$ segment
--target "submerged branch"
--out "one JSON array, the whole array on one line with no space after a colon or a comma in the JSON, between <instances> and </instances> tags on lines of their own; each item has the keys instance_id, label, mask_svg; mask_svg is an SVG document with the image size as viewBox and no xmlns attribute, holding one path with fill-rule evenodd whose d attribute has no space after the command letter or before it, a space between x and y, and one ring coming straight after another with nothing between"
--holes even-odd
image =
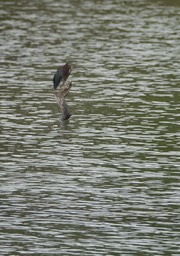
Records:
<instances>
[{"instance_id":1,"label":"submerged branch","mask_svg":"<svg viewBox=\"0 0 180 256\"><path fill-rule=\"evenodd\" d=\"M70 118L71 114L70 114L68 106L65 100L65 98L68 94L71 88L72 84L72 82L68 80L66 80L66 82L61 86L59 91L57 92L55 92L55 97L56 95L57 102L60 107L62 112L61 116L61 120L66 120Z\"/></svg>"}]
</instances>

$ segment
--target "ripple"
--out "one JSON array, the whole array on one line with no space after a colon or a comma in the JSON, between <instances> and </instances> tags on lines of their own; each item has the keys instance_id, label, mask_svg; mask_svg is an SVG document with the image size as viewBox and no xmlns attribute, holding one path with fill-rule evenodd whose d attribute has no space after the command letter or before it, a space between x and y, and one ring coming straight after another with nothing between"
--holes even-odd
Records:
<instances>
[{"instance_id":1,"label":"ripple","mask_svg":"<svg viewBox=\"0 0 180 256\"><path fill-rule=\"evenodd\" d=\"M157 255L178 255L179 249L178 231L179 215L179 133L179 46L178 1L110 1L103 4L96 1L52 1L20 3L14 6L10 1L0 3L1 29L0 105L1 109L0 115L1 167L0 182L1 202L0 225L1 255L11 255L17 253L43 255L47 254L70 255L138 255L142 253ZM73 70L70 79L74 82L67 101L73 115L67 124L60 121L60 110L57 105L52 86L52 76L58 65L62 64L66 60L72 61Z\"/></svg>"}]
</instances>

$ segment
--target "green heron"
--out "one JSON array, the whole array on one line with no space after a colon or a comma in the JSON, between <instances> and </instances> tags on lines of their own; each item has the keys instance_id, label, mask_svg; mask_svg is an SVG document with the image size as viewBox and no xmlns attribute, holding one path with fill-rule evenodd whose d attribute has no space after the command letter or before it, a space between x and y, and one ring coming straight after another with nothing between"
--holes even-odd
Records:
<instances>
[{"instance_id":1,"label":"green heron","mask_svg":"<svg viewBox=\"0 0 180 256\"><path fill-rule=\"evenodd\" d=\"M67 63L66 64L58 68L55 74L54 73L53 81L54 85L54 89L58 89L57 88L59 85L62 80L64 85L64 83L67 79L69 76L71 72L71 65Z\"/></svg>"}]
</instances>

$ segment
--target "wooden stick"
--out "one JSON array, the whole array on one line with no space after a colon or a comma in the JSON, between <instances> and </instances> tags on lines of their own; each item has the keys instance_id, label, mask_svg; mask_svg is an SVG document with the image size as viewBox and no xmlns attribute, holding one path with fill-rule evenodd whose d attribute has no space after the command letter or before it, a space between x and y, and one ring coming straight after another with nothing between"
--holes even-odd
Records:
<instances>
[{"instance_id":1,"label":"wooden stick","mask_svg":"<svg viewBox=\"0 0 180 256\"><path fill-rule=\"evenodd\" d=\"M56 95L57 102L60 107L62 112L61 116L61 120L68 120L70 118L71 114L70 114L68 106L65 100L65 98L68 94L71 88L72 84L72 82L68 80L66 80L64 84L61 86L59 91L57 92L55 92L55 97Z\"/></svg>"}]
</instances>

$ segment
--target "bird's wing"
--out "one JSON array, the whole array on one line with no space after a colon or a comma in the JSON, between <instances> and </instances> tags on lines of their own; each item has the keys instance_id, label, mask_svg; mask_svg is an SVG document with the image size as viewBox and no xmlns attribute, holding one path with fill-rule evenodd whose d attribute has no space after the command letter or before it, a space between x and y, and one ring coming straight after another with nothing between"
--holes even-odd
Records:
<instances>
[{"instance_id":1,"label":"bird's wing","mask_svg":"<svg viewBox=\"0 0 180 256\"><path fill-rule=\"evenodd\" d=\"M53 78L54 88L55 90L57 88L62 79L62 74L61 69L57 69L56 73L55 73Z\"/></svg>"}]
</instances>

